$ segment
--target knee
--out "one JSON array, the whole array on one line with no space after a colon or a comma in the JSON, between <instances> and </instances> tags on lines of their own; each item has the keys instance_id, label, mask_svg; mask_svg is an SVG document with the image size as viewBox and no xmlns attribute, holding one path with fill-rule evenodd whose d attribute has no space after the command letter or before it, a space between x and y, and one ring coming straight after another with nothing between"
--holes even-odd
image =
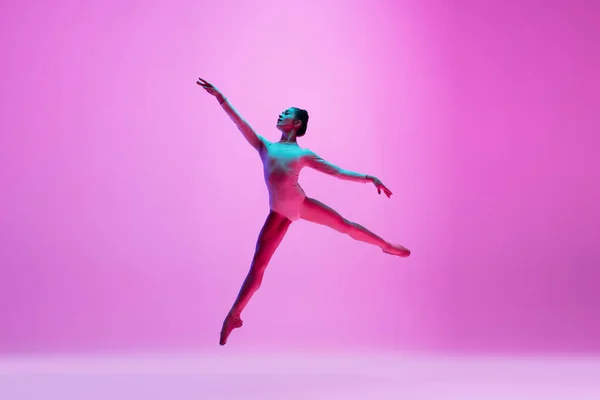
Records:
<instances>
[{"instance_id":1,"label":"knee","mask_svg":"<svg viewBox=\"0 0 600 400\"><path fill-rule=\"evenodd\" d=\"M267 266L270 259L269 254L264 251L263 251L258 250L255 254L252 261L251 266L251 271L254 273L263 273Z\"/></svg>"},{"instance_id":2,"label":"knee","mask_svg":"<svg viewBox=\"0 0 600 400\"><path fill-rule=\"evenodd\" d=\"M250 272L254 275L258 275L262 276L264 273L270 260L270 254L264 251L257 251L254 256L251 265Z\"/></svg>"},{"instance_id":3,"label":"knee","mask_svg":"<svg viewBox=\"0 0 600 400\"><path fill-rule=\"evenodd\" d=\"M266 269L267 265L267 261L262 257L255 257L252 262L250 270L250 273L255 276L262 276L264 273Z\"/></svg>"},{"instance_id":4,"label":"knee","mask_svg":"<svg viewBox=\"0 0 600 400\"><path fill-rule=\"evenodd\" d=\"M341 218L339 222L338 223L338 231L345 234L349 234L351 231L354 225L351 221L347 220L348 219Z\"/></svg>"},{"instance_id":5,"label":"knee","mask_svg":"<svg viewBox=\"0 0 600 400\"><path fill-rule=\"evenodd\" d=\"M264 276L265 269L263 268L257 267L253 264L248 275L248 277L254 288L256 291L260 287Z\"/></svg>"}]
</instances>

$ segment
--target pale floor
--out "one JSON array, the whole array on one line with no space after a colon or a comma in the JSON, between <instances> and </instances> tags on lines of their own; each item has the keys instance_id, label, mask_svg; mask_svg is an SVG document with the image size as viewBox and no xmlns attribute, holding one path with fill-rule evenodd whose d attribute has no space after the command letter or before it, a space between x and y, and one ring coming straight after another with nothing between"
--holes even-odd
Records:
<instances>
[{"instance_id":1,"label":"pale floor","mask_svg":"<svg viewBox=\"0 0 600 400\"><path fill-rule=\"evenodd\" d=\"M0 358L0 399L7 400L121 400L189 400L253 399L268 400L331 399L476 400L559 400L600 400L600 359L556 357L519 358L511 357L445 357L384 354L249 354L238 354L224 347L221 352L203 353L107 356L82 356L22 357Z\"/></svg>"}]
</instances>

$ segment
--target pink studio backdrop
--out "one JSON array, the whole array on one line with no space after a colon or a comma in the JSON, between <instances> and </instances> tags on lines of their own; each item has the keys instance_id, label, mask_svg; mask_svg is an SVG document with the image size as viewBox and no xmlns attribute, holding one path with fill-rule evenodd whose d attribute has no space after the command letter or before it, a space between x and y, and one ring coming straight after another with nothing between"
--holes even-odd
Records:
<instances>
[{"instance_id":1,"label":"pink studio backdrop","mask_svg":"<svg viewBox=\"0 0 600 400\"><path fill-rule=\"evenodd\" d=\"M395 258L328 229L302 221L294 222L266 272L265 280L244 314L245 327L233 333L227 346L241 348L391 348L407 350L521 352L595 352L600 350L600 249L600 171L598 145L600 5L591 1L447 1L94 1L52 1L4 1L0 21L2 99L0 107L0 352L90 351L216 347L221 324L249 268L257 235L269 211L260 160L211 96L194 84L199 76L216 84L260 134L277 141L276 118L283 109L295 105L310 111L308 133L299 143L342 167L378 176L394 193L391 199L378 196L373 186L340 181L306 168L300 178L305 191L389 240L407 245L414 253L410 259Z\"/></svg>"}]
</instances>

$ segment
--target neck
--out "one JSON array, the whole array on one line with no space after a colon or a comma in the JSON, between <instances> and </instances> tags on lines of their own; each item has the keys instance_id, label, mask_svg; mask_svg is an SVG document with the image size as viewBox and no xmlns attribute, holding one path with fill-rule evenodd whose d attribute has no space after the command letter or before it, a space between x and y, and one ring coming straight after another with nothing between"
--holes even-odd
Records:
<instances>
[{"instance_id":1,"label":"neck","mask_svg":"<svg viewBox=\"0 0 600 400\"><path fill-rule=\"evenodd\" d=\"M295 130L293 130L287 133L285 132L282 132L282 136L281 137L280 142L284 142L297 143L296 140L296 134Z\"/></svg>"}]
</instances>

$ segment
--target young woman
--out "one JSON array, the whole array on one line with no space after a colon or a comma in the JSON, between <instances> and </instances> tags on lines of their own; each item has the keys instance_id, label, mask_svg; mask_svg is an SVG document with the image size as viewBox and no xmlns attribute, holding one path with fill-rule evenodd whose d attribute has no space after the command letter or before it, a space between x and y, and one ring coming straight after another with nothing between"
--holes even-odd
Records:
<instances>
[{"instance_id":1,"label":"young woman","mask_svg":"<svg viewBox=\"0 0 600 400\"><path fill-rule=\"evenodd\" d=\"M252 296L260 287L266 267L292 222L301 219L327 226L354 239L380 247L383 252L402 257L409 257L410 251L401 245L391 244L360 225L344 218L334 210L315 199L306 196L298 181L300 170L307 166L342 179L365 183L370 182L374 184L379 194L383 193L389 198L393 193L376 177L344 170L324 160L310 150L299 147L296 140L307 132L308 112L295 107L289 108L280 114L276 125L281 134L279 142L272 142L257 134L216 87L200 77L196 83L217 99L219 103L238 128L249 143L259 154L264 166L264 175L269 195L270 212L258 237L254 256L248 274L232 307L224 321L220 335L220 345L224 345L233 329L242 327L241 313Z\"/></svg>"}]
</instances>

